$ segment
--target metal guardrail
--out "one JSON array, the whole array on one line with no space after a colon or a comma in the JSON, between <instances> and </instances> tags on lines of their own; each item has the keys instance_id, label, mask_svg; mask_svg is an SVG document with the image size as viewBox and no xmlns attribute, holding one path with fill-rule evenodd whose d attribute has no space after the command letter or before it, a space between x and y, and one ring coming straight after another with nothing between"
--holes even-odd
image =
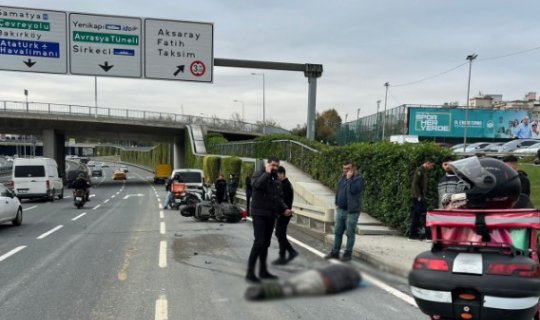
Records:
<instances>
[{"instance_id":1,"label":"metal guardrail","mask_svg":"<svg viewBox=\"0 0 540 320\"><path fill-rule=\"evenodd\" d=\"M313 158L319 153L319 151L297 141L291 140L275 140L271 142L281 146L279 151L272 155L276 156L281 160L285 160L291 163L301 169L305 172L309 172L309 168L312 163ZM219 154L228 155L234 155L242 157L246 157L255 158L260 157L260 153L257 150L257 144L261 144L265 142L250 141L245 142L231 142L224 144L219 144L215 145Z\"/></svg>"},{"instance_id":2,"label":"metal guardrail","mask_svg":"<svg viewBox=\"0 0 540 320\"><path fill-rule=\"evenodd\" d=\"M9 112L16 112L38 114L66 115L90 118L134 120L159 122L164 123L195 124L203 125L214 128L238 131L249 133L262 133L262 125L225 119L221 119L214 117L206 117L180 114L160 112L117 108L110 108L64 104L33 102L11 101L0 101L0 111ZM285 129L267 126L267 131L274 133L290 133Z\"/></svg>"}]
</instances>

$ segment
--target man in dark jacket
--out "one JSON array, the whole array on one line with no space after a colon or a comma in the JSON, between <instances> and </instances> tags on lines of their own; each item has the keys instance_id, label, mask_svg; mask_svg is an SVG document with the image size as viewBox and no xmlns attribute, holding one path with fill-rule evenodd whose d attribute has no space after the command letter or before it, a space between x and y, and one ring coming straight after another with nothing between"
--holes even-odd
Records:
<instances>
[{"instance_id":1,"label":"man in dark jacket","mask_svg":"<svg viewBox=\"0 0 540 320\"><path fill-rule=\"evenodd\" d=\"M335 220L335 235L334 246L331 252L324 257L327 259L339 259L339 254L341 247L343 235L346 230L347 240L346 247L343 256L341 260L345 262L352 260L352 253L355 241L355 233L358 219L362 209L362 202L364 183L363 177L357 171L351 161L345 161L342 166L343 172L338 182L338 187L335 198L335 204L337 208L337 212Z\"/></svg>"},{"instance_id":2,"label":"man in dark jacket","mask_svg":"<svg viewBox=\"0 0 540 320\"><path fill-rule=\"evenodd\" d=\"M259 261L259 277L263 279L276 279L277 277L268 272L266 262L272 234L277 216L281 215L290 216L292 212L283 201L283 194L281 184L277 178L277 170L279 166L279 159L273 156L268 158L267 162L264 169L254 173L252 177L253 199L251 206L251 212L254 235L254 240L248 261L248 267L246 276L246 280L253 282L260 282L260 280L255 274L255 266L258 259Z\"/></svg>"},{"instance_id":3,"label":"man in dark jacket","mask_svg":"<svg viewBox=\"0 0 540 320\"><path fill-rule=\"evenodd\" d=\"M430 158L426 158L421 166L416 169L412 180L411 191L412 189L411 202L411 222L409 232L409 239L419 239L418 230L419 225L425 226L425 216L427 211L425 199L427 193L428 179L428 171L434 167L434 161ZM430 233L428 228L426 228L426 237L430 238Z\"/></svg>"},{"instance_id":4,"label":"man in dark jacket","mask_svg":"<svg viewBox=\"0 0 540 320\"><path fill-rule=\"evenodd\" d=\"M287 216L279 215L277 219L275 233L279 243L279 258L272 263L276 265L284 265L294 259L299 253L295 250L294 250L287 238L287 227L291 219L291 215ZM281 182L283 193L283 199L288 208L292 210L292 206L294 199L294 193L292 185L286 176L286 171L284 167L280 166L277 171L278 180ZM287 251L289 254L287 259L286 255Z\"/></svg>"},{"instance_id":5,"label":"man in dark jacket","mask_svg":"<svg viewBox=\"0 0 540 320\"><path fill-rule=\"evenodd\" d=\"M251 215L250 214L250 206L252 194L252 192L251 177L253 173L252 171L247 177L246 175L245 184L245 188L246 202L246 206L247 216Z\"/></svg>"},{"instance_id":6,"label":"man in dark jacket","mask_svg":"<svg viewBox=\"0 0 540 320\"><path fill-rule=\"evenodd\" d=\"M530 181L526 172L523 171L518 169L518 158L513 155L509 155L502 158L502 161L506 163L506 164L517 172L521 183L521 193L525 194L528 197L530 197Z\"/></svg>"},{"instance_id":7,"label":"man in dark jacket","mask_svg":"<svg viewBox=\"0 0 540 320\"><path fill-rule=\"evenodd\" d=\"M215 182L216 197L216 201L217 203L221 203L226 200L226 193L227 183L222 174L220 174L218 178Z\"/></svg>"},{"instance_id":8,"label":"man in dark jacket","mask_svg":"<svg viewBox=\"0 0 540 320\"><path fill-rule=\"evenodd\" d=\"M238 186L238 181L234 174L231 174L229 180L227 187L228 190L229 200L231 204L234 204L235 199Z\"/></svg>"}]
</instances>

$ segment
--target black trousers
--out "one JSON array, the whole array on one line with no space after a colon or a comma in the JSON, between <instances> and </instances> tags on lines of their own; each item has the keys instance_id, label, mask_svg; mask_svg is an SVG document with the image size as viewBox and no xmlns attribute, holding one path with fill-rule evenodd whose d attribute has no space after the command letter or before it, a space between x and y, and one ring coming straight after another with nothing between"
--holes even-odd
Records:
<instances>
[{"instance_id":1,"label":"black trousers","mask_svg":"<svg viewBox=\"0 0 540 320\"><path fill-rule=\"evenodd\" d=\"M237 192L229 192L229 200L231 204L234 204L236 193Z\"/></svg>"},{"instance_id":2,"label":"black trousers","mask_svg":"<svg viewBox=\"0 0 540 320\"><path fill-rule=\"evenodd\" d=\"M251 196L251 192L246 192L246 204L247 216L250 216L250 208Z\"/></svg>"},{"instance_id":3,"label":"black trousers","mask_svg":"<svg viewBox=\"0 0 540 320\"><path fill-rule=\"evenodd\" d=\"M426 216L427 210L424 201L419 201L415 198L412 198L411 207L411 222L409 232L409 238L419 238L418 229L420 227L424 228L425 232L425 237L431 239L431 230L426 227Z\"/></svg>"},{"instance_id":4,"label":"black trousers","mask_svg":"<svg viewBox=\"0 0 540 320\"><path fill-rule=\"evenodd\" d=\"M290 243L287 238L287 228L291 218L290 216L288 217L280 215L277 219L275 233L279 243L279 257L285 257L286 252L293 252L295 251Z\"/></svg>"},{"instance_id":5,"label":"black trousers","mask_svg":"<svg viewBox=\"0 0 540 320\"><path fill-rule=\"evenodd\" d=\"M275 217L261 216L252 216L252 220L254 235L254 240L250 255L248 261L248 273L254 273L255 268L257 260L259 260L259 271L263 273L267 272L267 267L266 263L268 252L275 223Z\"/></svg>"}]
</instances>

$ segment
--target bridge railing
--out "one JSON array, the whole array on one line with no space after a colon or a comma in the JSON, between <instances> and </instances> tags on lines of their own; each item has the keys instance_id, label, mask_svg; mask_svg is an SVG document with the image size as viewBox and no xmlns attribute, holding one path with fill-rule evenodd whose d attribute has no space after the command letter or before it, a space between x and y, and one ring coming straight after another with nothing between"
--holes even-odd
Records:
<instances>
[{"instance_id":1,"label":"bridge railing","mask_svg":"<svg viewBox=\"0 0 540 320\"><path fill-rule=\"evenodd\" d=\"M309 172L309 167L314 165L314 161L319 153L319 151L297 141L291 140L273 140L272 143L277 148L268 148L267 144L263 142L252 141L234 142L230 142L223 144L218 144L214 146L216 153L224 155L234 155L242 157L259 158L264 158L271 155L277 156L279 159L288 161L306 172Z\"/></svg>"},{"instance_id":2,"label":"bridge railing","mask_svg":"<svg viewBox=\"0 0 540 320\"><path fill-rule=\"evenodd\" d=\"M59 115L71 115L80 117L107 118L159 122L166 123L195 124L204 125L213 128L244 132L249 133L262 133L262 126L259 124L255 124L233 120L221 119L214 117L206 117L171 113L117 108L109 108L68 104L61 104L37 102L9 101L2 101L0 104L0 111L13 112L20 112ZM267 131L274 133L289 133L285 129L267 126Z\"/></svg>"}]
</instances>

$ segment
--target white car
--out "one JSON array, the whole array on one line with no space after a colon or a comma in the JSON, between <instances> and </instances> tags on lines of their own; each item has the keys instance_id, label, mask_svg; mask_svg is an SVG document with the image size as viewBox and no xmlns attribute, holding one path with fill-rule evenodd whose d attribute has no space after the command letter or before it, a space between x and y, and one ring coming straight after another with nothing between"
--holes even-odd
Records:
<instances>
[{"instance_id":1,"label":"white car","mask_svg":"<svg viewBox=\"0 0 540 320\"><path fill-rule=\"evenodd\" d=\"M0 184L0 223L6 222L10 222L16 226L20 226L22 223L23 210L19 199L16 197L14 192L4 186L5 185Z\"/></svg>"},{"instance_id":2,"label":"white car","mask_svg":"<svg viewBox=\"0 0 540 320\"><path fill-rule=\"evenodd\" d=\"M514 154L525 155L536 155L538 151L540 148L540 142L530 146L514 150L513 152Z\"/></svg>"},{"instance_id":3,"label":"white car","mask_svg":"<svg viewBox=\"0 0 540 320\"><path fill-rule=\"evenodd\" d=\"M64 189L62 179L59 175L57 163L54 159L46 158L17 158L13 163L11 187L15 192L18 199L29 198L46 198L53 202L57 196L61 200L64 194Z\"/></svg>"}]
</instances>

